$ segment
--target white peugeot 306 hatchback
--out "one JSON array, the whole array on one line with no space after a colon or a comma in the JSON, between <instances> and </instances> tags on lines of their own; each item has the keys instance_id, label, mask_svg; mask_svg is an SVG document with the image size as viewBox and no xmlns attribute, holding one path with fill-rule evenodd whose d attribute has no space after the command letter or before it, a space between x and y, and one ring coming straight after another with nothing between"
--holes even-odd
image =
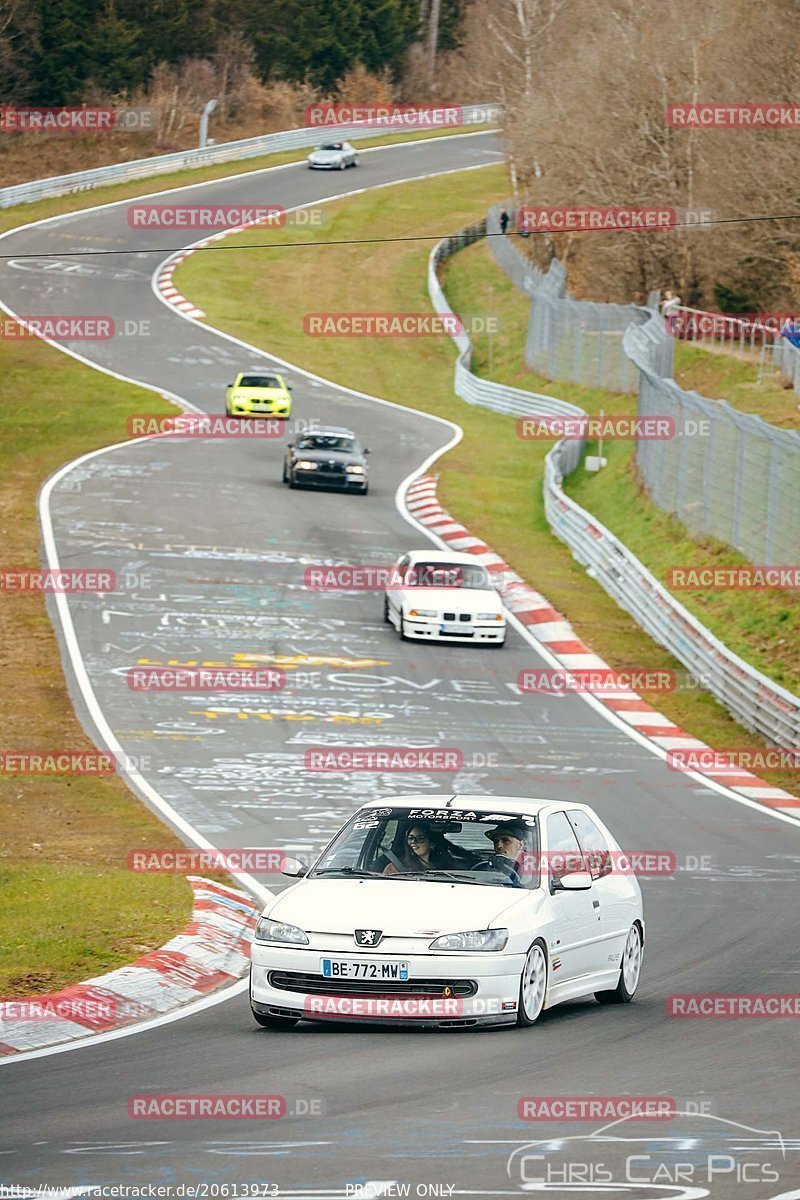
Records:
<instances>
[{"instance_id":1,"label":"white peugeot 306 hatchback","mask_svg":"<svg viewBox=\"0 0 800 1200\"><path fill-rule=\"evenodd\" d=\"M289 1027L301 1020L341 1020L442 1027L505 1024L533 1025L545 1008L591 993L602 1003L629 1003L637 990L643 957L644 925L641 892L630 861L596 813L586 805L545 800L450 794L398 797L366 804L348 821L308 871L298 863L285 873L302 878L269 902L257 924L252 950L250 997L254 1018L272 1030Z\"/></svg>"}]
</instances>

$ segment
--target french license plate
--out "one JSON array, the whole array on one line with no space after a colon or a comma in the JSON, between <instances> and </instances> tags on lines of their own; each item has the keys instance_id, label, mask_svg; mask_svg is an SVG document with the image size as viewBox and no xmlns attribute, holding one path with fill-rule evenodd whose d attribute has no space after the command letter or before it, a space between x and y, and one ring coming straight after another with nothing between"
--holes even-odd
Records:
<instances>
[{"instance_id":1,"label":"french license plate","mask_svg":"<svg viewBox=\"0 0 800 1200\"><path fill-rule=\"evenodd\" d=\"M397 980L401 981L409 979L409 965L406 961L338 959L324 958L320 960L322 973L325 978L359 979L383 981Z\"/></svg>"},{"instance_id":2,"label":"french license plate","mask_svg":"<svg viewBox=\"0 0 800 1200\"><path fill-rule=\"evenodd\" d=\"M462 633L471 633L471 631L466 623L461 625L452 623L448 624L442 624L440 627L440 634L445 635L452 635Z\"/></svg>"}]
</instances>

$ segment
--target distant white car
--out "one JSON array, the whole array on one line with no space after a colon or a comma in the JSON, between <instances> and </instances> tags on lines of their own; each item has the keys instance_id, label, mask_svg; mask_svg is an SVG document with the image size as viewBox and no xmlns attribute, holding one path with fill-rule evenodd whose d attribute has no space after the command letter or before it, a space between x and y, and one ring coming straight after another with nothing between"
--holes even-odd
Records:
<instances>
[{"instance_id":1,"label":"distant white car","mask_svg":"<svg viewBox=\"0 0 800 1200\"><path fill-rule=\"evenodd\" d=\"M403 639L430 639L451 642L481 643L502 647L506 637L506 619L502 604L486 568L471 555L427 549L405 554L397 560L384 598L384 619L393 625Z\"/></svg>"},{"instance_id":2,"label":"distant white car","mask_svg":"<svg viewBox=\"0 0 800 1200\"><path fill-rule=\"evenodd\" d=\"M307 159L309 168L316 169L337 169L342 170L348 167L358 165L358 154L356 150L348 141L333 141L324 143L309 154Z\"/></svg>"},{"instance_id":3,"label":"distant white car","mask_svg":"<svg viewBox=\"0 0 800 1200\"><path fill-rule=\"evenodd\" d=\"M486 1024L534 1025L544 1009L591 993L602 1003L628 1004L638 990L645 934L641 890L629 862L605 825L589 806L566 801L446 794L394 797L365 804L341 829L308 872L298 863L284 872L301 880L270 900L258 922L251 951L250 1002L256 1023L271 1029L288 1028L299 1021L340 1019L441 1027Z\"/></svg>"}]
</instances>

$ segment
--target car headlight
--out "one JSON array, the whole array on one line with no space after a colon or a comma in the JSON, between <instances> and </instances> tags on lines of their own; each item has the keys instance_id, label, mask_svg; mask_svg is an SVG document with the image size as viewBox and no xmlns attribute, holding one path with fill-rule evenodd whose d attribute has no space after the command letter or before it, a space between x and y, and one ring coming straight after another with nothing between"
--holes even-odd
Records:
<instances>
[{"instance_id":1,"label":"car headlight","mask_svg":"<svg viewBox=\"0 0 800 1200\"><path fill-rule=\"evenodd\" d=\"M297 469L311 470L318 469L319 464L315 461L307 460L299 460L296 464Z\"/></svg>"},{"instance_id":2,"label":"car headlight","mask_svg":"<svg viewBox=\"0 0 800 1200\"><path fill-rule=\"evenodd\" d=\"M354 464L350 465L346 465L345 469L347 473L358 474L364 474L364 467L361 465Z\"/></svg>"},{"instance_id":3,"label":"car headlight","mask_svg":"<svg viewBox=\"0 0 800 1200\"><path fill-rule=\"evenodd\" d=\"M430 610L413 609L409 610L409 617L435 618L437 614L435 610Z\"/></svg>"},{"instance_id":4,"label":"car headlight","mask_svg":"<svg viewBox=\"0 0 800 1200\"><path fill-rule=\"evenodd\" d=\"M477 613L477 619L482 620L491 620L502 621L503 619L502 613L489 612L489 613Z\"/></svg>"},{"instance_id":5,"label":"car headlight","mask_svg":"<svg viewBox=\"0 0 800 1200\"><path fill-rule=\"evenodd\" d=\"M500 951L505 948L508 940L509 932L506 928L444 934L436 939L430 944L429 949L468 952Z\"/></svg>"},{"instance_id":6,"label":"car headlight","mask_svg":"<svg viewBox=\"0 0 800 1200\"><path fill-rule=\"evenodd\" d=\"M305 932L298 927L261 916L257 923L255 933L255 940L259 941L296 944L308 944L309 940Z\"/></svg>"}]
</instances>

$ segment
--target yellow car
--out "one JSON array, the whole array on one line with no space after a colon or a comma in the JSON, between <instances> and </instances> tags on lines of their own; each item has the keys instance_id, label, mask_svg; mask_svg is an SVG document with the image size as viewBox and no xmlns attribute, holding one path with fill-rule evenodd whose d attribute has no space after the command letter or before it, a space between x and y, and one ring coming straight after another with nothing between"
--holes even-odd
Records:
<instances>
[{"instance_id":1,"label":"yellow car","mask_svg":"<svg viewBox=\"0 0 800 1200\"><path fill-rule=\"evenodd\" d=\"M231 416L272 416L280 418L289 418L292 407L291 387L287 385L280 374L254 373L240 373L226 391L226 415Z\"/></svg>"}]
</instances>

